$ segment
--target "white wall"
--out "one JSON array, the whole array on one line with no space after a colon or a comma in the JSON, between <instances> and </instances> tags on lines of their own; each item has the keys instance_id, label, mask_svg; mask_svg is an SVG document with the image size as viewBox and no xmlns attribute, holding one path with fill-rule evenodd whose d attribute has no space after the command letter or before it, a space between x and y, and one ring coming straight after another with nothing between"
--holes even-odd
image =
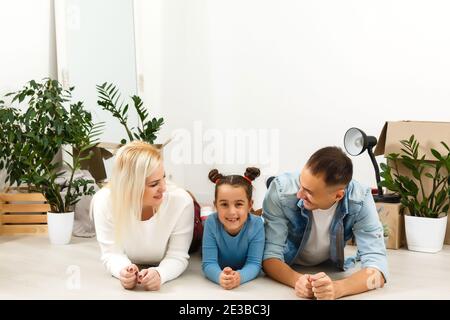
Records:
<instances>
[{"instance_id":1,"label":"white wall","mask_svg":"<svg viewBox=\"0 0 450 320\"><path fill-rule=\"evenodd\" d=\"M0 33L1 37L0 56L0 97L8 92L20 89L28 81L32 79L38 80L49 76L56 77L56 54L54 33L53 0L17 0L13 1L0 1Z\"/></svg>"},{"instance_id":2,"label":"white wall","mask_svg":"<svg viewBox=\"0 0 450 320\"><path fill-rule=\"evenodd\" d=\"M24 84L32 79L39 80L45 77L56 77L56 54L54 33L53 0L15 0L13 1L0 1L0 8L0 98L6 93L21 89ZM0 189L3 188L3 175L0 171Z\"/></svg>"},{"instance_id":3,"label":"white wall","mask_svg":"<svg viewBox=\"0 0 450 320\"><path fill-rule=\"evenodd\" d=\"M236 0L218 1L196 0L156 0L144 4L140 16L151 15L155 17L153 28L140 30L142 43L138 45L144 53L157 52L157 60L146 61L145 57L144 79L152 78L155 86L144 86L145 97L155 102L167 121L162 135L169 136L171 131L184 127L194 135L193 121L201 120L204 128L220 128L223 135L229 129L279 129L279 152L273 162L278 162L278 172L300 169L313 151L328 144L342 146L343 134L351 126L359 127L369 134L378 136L385 120L427 120L450 121L450 33L450 3L446 1L414 1L408 0L356 1ZM204 164L176 166L168 163L168 167L177 167L174 178L205 199L212 195L212 187L205 177L214 164ZM366 184L374 185L374 174L368 155L353 158L356 178ZM224 165L217 163L218 167L227 173L241 172L245 165ZM261 180L256 187L257 206L265 192Z\"/></svg>"},{"instance_id":4,"label":"white wall","mask_svg":"<svg viewBox=\"0 0 450 320\"><path fill-rule=\"evenodd\" d=\"M143 74L143 85L139 89L144 101L150 106L150 114L156 117L162 116L165 120L165 124L160 132L158 142L164 142L172 136L174 130L182 128L192 130L194 121L201 120L203 125L211 126L215 111L212 107L212 87L208 59L210 58L207 35L207 13L203 2L197 1L175 1L157 0L153 1L137 0L135 4L137 35L138 73ZM173 148L178 143L172 142L167 147L165 151L166 174L176 182L190 189L203 201L209 200L210 190L204 191L209 186L206 182L205 167L202 163L182 165L174 163L171 158Z\"/></svg>"}]
</instances>

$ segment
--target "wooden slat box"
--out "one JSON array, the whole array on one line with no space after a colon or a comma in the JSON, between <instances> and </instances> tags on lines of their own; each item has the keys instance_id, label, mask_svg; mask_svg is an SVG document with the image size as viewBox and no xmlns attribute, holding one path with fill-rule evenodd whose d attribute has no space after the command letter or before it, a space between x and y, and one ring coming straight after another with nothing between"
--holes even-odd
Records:
<instances>
[{"instance_id":1,"label":"wooden slat box","mask_svg":"<svg viewBox=\"0 0 450 320\"><path fill-rule=\"evenodd\" d=\"M47 218L46 213L50 210L50 206L46 202L45 197L39 193L21 193L16 190L5 190L5 192L0 193L0 235L27 234L40 234L47 233Z\"/></svg>"}]
</instances>

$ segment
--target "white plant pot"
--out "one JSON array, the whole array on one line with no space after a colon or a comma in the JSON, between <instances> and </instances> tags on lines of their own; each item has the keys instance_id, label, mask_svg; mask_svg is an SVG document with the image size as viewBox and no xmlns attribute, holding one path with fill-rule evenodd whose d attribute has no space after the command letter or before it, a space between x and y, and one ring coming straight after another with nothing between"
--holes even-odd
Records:
<instances>
[{"instance_id":1,"label":"white plant pot","mask_svg":"<svg viewBox=\"0 0 450 320\"><path fill-rule=\"evenodd\" d=\"M447 220L447 216L440 218L428 218L405 215L405 227L408 250L424 252L435 253L442 249L446 230Z\"/></svg>"},{"instance_id":2,"label":"white plant pot","mask_svg":"<svg viewBox=\"0 0 450 320\"><path fill-rule=\"evenodd\" d=\"M48 212L47 215L48 232L51 243L57 245L62 245L67 244L70 242L72 234L74 219L74 212L62 213L54 213Z\"/></svg>"}]
</instances>

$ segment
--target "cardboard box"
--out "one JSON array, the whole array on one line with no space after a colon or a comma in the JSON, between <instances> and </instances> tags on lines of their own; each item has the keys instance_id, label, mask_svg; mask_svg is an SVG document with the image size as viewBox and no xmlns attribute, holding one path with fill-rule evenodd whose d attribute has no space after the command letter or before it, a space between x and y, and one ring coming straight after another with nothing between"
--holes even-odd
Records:
<instances>
[{"instance_id":1,"label":"cardboard box","mask_svg":"<svg viewBox=\"0 0 450 320\"><path fill-rule=\"evenodd\" d=\"M380 221L384 224L388 226L389 236L386 244L386 248L391 249L398 249L406 244L405 234L404 227L404 218L402 214L402 205L398 203L385 203L379 202L375 204L379 215Z\"/></svg>"},{"instance_id":2,"label":"cardboard box","mask_svg":"<svg viewBox=\"0 0 450 320\"><path fill-rule=\"evenodd\" d=\"M406 245L406 236L404 226L404 217L402 213L403 208L400 203L387 203L377 202L376 207L380 220L383 225L387 225L389 231L389 235L386 244L386 249L398 249ZM357 245L356 240L353 235L352 239L348 240L347 245Z\"/></svg>"},{"instance_id":3,"label":"cardboard box","mask_svg":"<svg viewBox=\"0 0 450 320\"><path fill-rule=\"evenodd\" d=\"M89 160L81 161L81 169L89 171L92 175L96 182L101 182L107 178L106 170L105 169L104 160L111 158L113 155L121 145L112 143L100 143L88 151L82 153L82 156L86 156L91 150L93 152L93 156Z\"/></svg>"},{"instance_id":4,"label":"cardboard box","mask_svg":"<svg viewBox=\"0 0 450 320\"><path fill-rule=\"evenodd\" d=\"M413 133L419 144L419 155L425 155L425 159L431 161L435 159L430 150L432 147L442 154L446 154L448 152L440 142L443 141L450 146L450 122L444 122L410 121L398 121L396 122L386 122L379 137L374 153L376 155L382 155L386 156L391 153L402 153L401 148L400 140L408 139ZM428 194L432 186L431 179L426 178L424 186L425 193ZM450 245L450 225L448 222L446 235L444 243ZM400 174L409 176L413 178L408 169L400 166L399 171ZM446 169L442 169L442 173L447 174ZM389 161L387 165L391 165Z\"/></svg>"}]
</instances>

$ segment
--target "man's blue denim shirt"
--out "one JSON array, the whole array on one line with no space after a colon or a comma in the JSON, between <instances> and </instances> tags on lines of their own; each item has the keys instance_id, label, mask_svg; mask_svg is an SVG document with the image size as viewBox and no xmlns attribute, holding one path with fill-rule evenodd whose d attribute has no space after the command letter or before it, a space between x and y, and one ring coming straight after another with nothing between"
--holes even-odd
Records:
<instances>
[{"instance_id":1,"label":"man's blue denim shirt","mask_svg":"<svg viewBox=\"0 0 450 320\"><path fill-rule=\"evenodd\" d=\"M383 230L371 192L370 188L364 187L356 181L352 180L346 188L344 197L339 202L330 229L330 260L341 270L345 270L353 266L357 260L361 260L362 268L374 268L380 271L387 281L388 269L385 244L383 234ZM265 248L263 259L276 258L290 265L294 263L305 245L310 234L311 226L311 212L303 206L303 200L299 200L296 195L299 190L299 173L285 173L272 180L263 202L263 215L265 222L265 231L266 235ZM354 235L358 249L356 257L344 258L344 246Z\"/></svg>"}]
</instances>

